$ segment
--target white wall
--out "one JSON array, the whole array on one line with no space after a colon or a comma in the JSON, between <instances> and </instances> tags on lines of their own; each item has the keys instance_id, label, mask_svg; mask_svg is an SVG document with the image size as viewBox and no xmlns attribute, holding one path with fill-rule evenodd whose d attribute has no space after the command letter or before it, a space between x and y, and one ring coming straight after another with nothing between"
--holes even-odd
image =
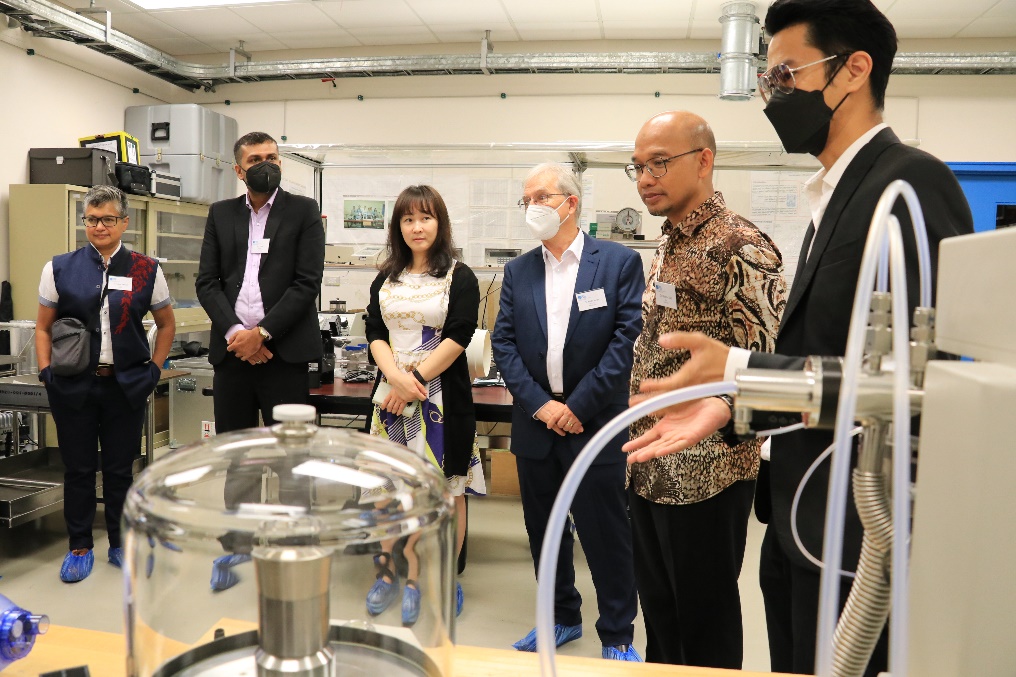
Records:
<instances>
[{"instance_id":1,"label":"white wall","mask_svg":"<svg viewBox=\"0 0 1016 677\"><path fill-rule=\"evenodd\" d=\"M717 100L718 75L575 75L387 77L337 81L337 87L316 81L220 85L215 92L191 92L168 84L114 60L64 42L29 38L21 31L0 28L0 71L3 75L5 105L0 109L9 161L0 165L0 280L9 275L8 233L7 184L27 182L27 150L32 147L76 146L78 136L121 129L125 106L163 102L197 102L236 118L242 131L259 129L292 143L368 143L372 144L588 141L631 141L641 124L653 114L678 107L695 111L710 121L719 141L778 141L763 114L761 102L735 103ZM948 161L1013 161L1016 149L1016 76L893 76L885 116L902 138L919 140L921 147ZM604 210L639 205L635 191L620 178L597 190L597 207ZM945 42L925 51L950 51ZM37 280L12 280L12 284L37 284ZM37 56L26 56L26 46L35 48Z\"/></svg>"},{"instance_id":2,"label":"white wall","mask_svg":"<svg viewBox=\"0 0 1016 677\"><path fill-rule=\"evenodd\" d=\"M159 103L168 86L135 69L77 46L54 40L32 39L21 31L4 28L0 31L0 78L4 88L0 113L0 129L4 130L6 161L0 164L0 279L9 279L9 258L18 252L9 252L8 184L28 183L28 150L37 147L77 147L79 137L119 130L123 128L123 112L126 106ZM106 72L103 77L92 75L81 68L94 68L98 62ZM12 284L38 286L38 278L32 280L11 280ZM156 94L133 93L133 87ZM26 53L32 47L37 53L32 57ZM38 247L47 247L46 242L39 242Z\"/></svg>"}]
</instances>

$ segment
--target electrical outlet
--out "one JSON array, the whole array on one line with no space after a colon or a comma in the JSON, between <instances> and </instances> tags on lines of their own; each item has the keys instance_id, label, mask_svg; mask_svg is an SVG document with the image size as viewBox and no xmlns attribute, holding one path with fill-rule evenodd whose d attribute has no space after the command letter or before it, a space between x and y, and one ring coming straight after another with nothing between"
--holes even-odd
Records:
<instances>
[{"instance_id":1,"label":"electrical outlet","mask_svg":"<svg viewBox=\"0 0 1016 677\"><path fill-rule=\"evenodd\" d=\"M323 282L325 286L340 286L341 282L341 277L335 276L324 276Z\"/></svg>"}]
</instances>

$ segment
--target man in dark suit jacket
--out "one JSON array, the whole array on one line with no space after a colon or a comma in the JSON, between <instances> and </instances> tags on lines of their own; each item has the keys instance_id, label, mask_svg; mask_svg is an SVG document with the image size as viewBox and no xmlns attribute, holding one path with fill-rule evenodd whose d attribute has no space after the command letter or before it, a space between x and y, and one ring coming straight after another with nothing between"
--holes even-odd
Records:
<instances>
[{"instance_id":1,"label":"man in dark suit jacket","mask_svg":"<svg viewBox=\"0 0 1016 677\"><path fill-rule=\"evenodd\" d=\"M324 232L316 201L281 190L281 164L276 141L266 133L254 132L242 136L234 145L237 175L248 187L247 195L214 203L209 209L196 283L197 295L212 323L209 359L214 368L213 401L217 434L259 426L259 414L265 425L273 425L272 408L279 404L306 403L308 394L308 362L319 359L323 352L316 307L323 272ZM228 589L240 581L232 567L250 560L251 543L231 532L220 539L228 553L214 561L210 585L215 592ZM241 503L261 503L261 468L230 468L225 482L224 501L229 510Z\"/></svg>"},{"instance_id":2,"label":"man in dark suit jacket","mask_svg":"<svg viewBox=\"0 0 1016 677\"><path fill-rule=\"evenodd\" d=\"M258 412L267 425L272 422L271 414L274 404L306 402L308 390L307 364L323 354L315 304L322 278L324 254L324 231L316 201L280 189L281 165L276 141L266 134L255 131L240 138L234 146L237 176L247 184L248 192L243 196L214 203L210 208L204 236L196 285L199 300L212 322L209 359L214 368L214 407L217 433L258 426Z\"/></svg>"},{"instance_id":3,"label":"man in dark suit jacket","mask_svg":"<svg viewBox=\"0 0 1016 677\"><path fill-rule=\"evenodd\" d=\"M896 47L895 31L887 19L867 0L777 0L766 15L766 33L772 36L767 56L772 68L760 77L760 89L768 102L765 111L789 152L812 152L824 166L806 185L814 220L809 225L773 354L738 351L695 334L673 335L660 344L692 351L692 358L676 376L643 389L667 389L732 377L738 367L800 369L807 355L843 355L865 240L877 202L890 182L901 179L913 186L922 206L932 253L932 280L936 270L938 244L943 238L973 232L972 216L959 184L947 166L929 154L904 145L882 121L884 95ZM762 464L757 484L756 514L769 525L762 545L760 579L765 603L773 671L812 674L815 660L819 571L798 549L791 533L790 510L793 497L808 467L833 440L830 432L804 430L772 438L771 462ZM712 397L665 417L656 430L630 444L633 462L686 448L701 434L714 431L730 419L730 409ZM821 554L829 473L827 462L808 480L797 512L797 525L803 545L816 557ZM910 311L919 299L919 271L911 219L901 199L893 210L903 228ZM859 554L862 530L851 498L846 526L843 569L854 570ZM887 665L886 633L882 634L865 674L874 676ZM759 429L779 427L788 417L772 417ZM845 600L851 580L841 579L841 603ZM675 442L680 435L691 438L689 444Z\"/></svg>"},{"instance_id":4,"label":"man in dark suit jacket","mask_svg":"<svg viewBox=\"0 0 1016 677\"><path fill-rule=\"evenodd\" d=\"M625 246L591 239L577 228L581 197L581 186L569 170L559 165L539 165L527 177L523 205L527 207L527 224L542 244L506 265L499 312L492 339L494 359L514 399L511 448L517 459L525 520L532 554L537 567L549 515L563 479L582 448L601 426L626 408L634 342L641 330L641 298L645 285L640 256ZM596 589L600 615L596 625L605 659L642 660L631 646L637 603L632 557L632 537L626 509L624 457L619 448L629 438L626 431L610 441L582 481L571 510ZM575 589L571 531L566 528L561 538L561 551L556 574L555 631L558 646L581 635L580 595ZM534 651L537 645L532 633L514 646L519 650Z\"/></svg>"}]
</instances>

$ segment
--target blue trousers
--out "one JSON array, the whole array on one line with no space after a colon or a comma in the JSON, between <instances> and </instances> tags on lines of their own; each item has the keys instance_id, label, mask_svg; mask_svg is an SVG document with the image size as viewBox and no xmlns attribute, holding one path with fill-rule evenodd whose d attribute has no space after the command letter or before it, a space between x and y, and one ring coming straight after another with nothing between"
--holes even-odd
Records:
<instances>
[{"instance_id":1,"label":"blue trousers","mask_svg":"<svg viewBox=\"0 0 1016 677\"><path fill-rule=\"evenodd\" d=\"M637 604L632 548L632 535L625 493L625 463L592 465L580 485L571 507L571 514L589 566L596 592L599 615L596 627L602 646L614 646L632 643ZM573 461L567 446L554 439L550 454L543 460L534 460L516 456L525 521L534 562L538 570L541 549L550 513L562 482ZM581 624L581 597L574 583L573 546L574 540L570 530L566 527L562 534L555 586L555 623L569 626Z\"/></svg>"},{"instance_id":2,"label":"blue trousers","mask_svg":"<svg viewBox=\"0 0 1016 677\"><path fill-rule=\"evenodd\" d=\"M50 394L50 407L57 430L62 461L65 467L63 512L69 535L70 550L94 547L92 528L96 510L96 472L102 467L104 512L110 547L121 547L120 523L125 497L133 480L132 469L133 461L139 454L145 411L144 403L130 403L114 377L95 377L83 407L70 408L57 396Z\"/></svg>"}]
</instances>

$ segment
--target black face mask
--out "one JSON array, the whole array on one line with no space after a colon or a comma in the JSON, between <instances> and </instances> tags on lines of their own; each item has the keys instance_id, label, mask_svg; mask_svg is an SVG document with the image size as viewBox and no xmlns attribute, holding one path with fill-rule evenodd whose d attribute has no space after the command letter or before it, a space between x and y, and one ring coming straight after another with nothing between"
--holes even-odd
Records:
<instances>
[{"instance_id":1,"label":"black face mask","mask_svg":"<svg viewBox=\"0 0 1016 677\"><path fill-rule=\"evenodd\" d=\"M764 110L765 114L770 121L787 152L792 153L807 153L817 156L823 151L827 143L831 119L836 110L828 108L822 93L838 72L839 67L821 90L803 91L795 88L789 95L777 90L773 93ZM848 94L837 105L836 109L844 102Z\"/></svg>"},{"instance_id":2,"label":"black face mask","mask_svg":"<svg viewBox=\"0 0 1016 677\"><path fill-rule=\"evenodd\" d=\"M266 194L270 194L276 190L280 185L281 181L281 170L279 166L269 161L264 161L253 166L248 169L245 174L246 178L245 181L249 189L255 193Z\"/></svg>"}]
</instances>

